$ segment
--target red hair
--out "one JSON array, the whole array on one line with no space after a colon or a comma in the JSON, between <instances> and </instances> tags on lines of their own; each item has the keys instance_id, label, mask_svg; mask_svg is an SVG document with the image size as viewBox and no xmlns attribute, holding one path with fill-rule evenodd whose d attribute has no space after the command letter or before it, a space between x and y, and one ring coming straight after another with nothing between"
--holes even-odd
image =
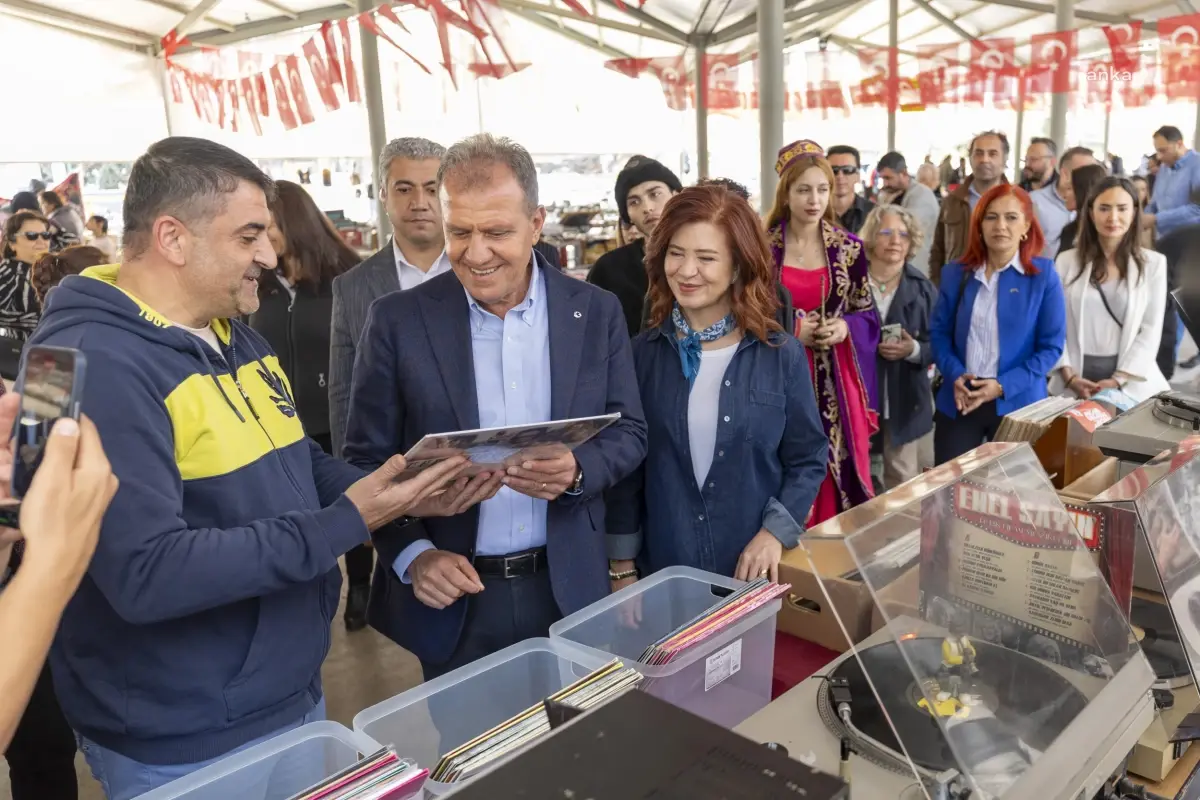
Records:
<instances>
[{"instance_id":1,"label":"red hair","mask_svg":"<svg viewBox=\"0 0 1200 800\"><path fill-rule=\"evenodd\" d=\"M675 301L665 273L666 252L673 238L680 229L688 225L708 222L725 234L737 278L731 287L732 313L739 328L766 343L770 333L783 331L775 317L778 307L774 262L758 216L745 199L721 185L710 184L686 188L670 199L646 247L645 263L649 282L650 314L649 327L658 327L668 318Z\"/></svg>"},{"instance_id":2,"label":"red hair","mask_svg":"<svg viewBox=\"0 0 1200 800\"><path fill-rule=\"evenodd\" d=\"M1013 184L1001 183L984 193L979 200L971 217L966 246L963 256L959 260L965 269L974 270L984 266L987 260L987 248L982 235L982 222L990 205L999 198L1010 196L1014 197L1019 201L1023 213L1031 225L1026 236L1020 243L1018 251L1021 265L1030 276L1039 272L1032 260L1044 250L1045 238L1039 223L1029 194L1018 186Z\"/></svg>"}]
</instances>

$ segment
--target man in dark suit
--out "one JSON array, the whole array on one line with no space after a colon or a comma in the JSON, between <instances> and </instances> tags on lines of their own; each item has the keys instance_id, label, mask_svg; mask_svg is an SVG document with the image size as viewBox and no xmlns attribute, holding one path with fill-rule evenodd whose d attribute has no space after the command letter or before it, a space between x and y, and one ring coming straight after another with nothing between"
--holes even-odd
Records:
<instances>
[{"instance_id":1,"label":"man in dark suit","mask_svg":"<svg viewBox=\"0 0 1200 800\"><path fill-rule=\"evenodd\" d=\"M450 147L439 171L440 194L452 271L409 291L391 294L372 305L357 357L344 455L354 465L376 464L409 449L426 434L621 413L620 420L572 452L460 481L373 540L379 553L369 618L373 626L420 658L427 680L525 639L547 635L551 623L604 597L610 589L609 561L619 543L605 535L603 492L633 471L645 456L646 430L623 312L617 297L551 268L534 251L544 220L533 161L524 147L483 133Z\"/></svg>"},{"instance_id":2,"label":"man in dark suit","mask_svg":"<svg viewBox=\"0 0 1200 800\"><path fill-rule=\"evenodd\" d=\"M329 407L333 453L342 452L356 349L372 301L390 292L412 288L433 277L449 271L437 193L436 174L445 148L431 141L413 137L393 140L382 150L379 167L380 195L393 229L393 238L381 250L334 280L329 381ZM344 618L348 631L365 628L373 560L372 549L365 545L346 553L346 569L349 588Z\"/></svg>"}]
</instances>

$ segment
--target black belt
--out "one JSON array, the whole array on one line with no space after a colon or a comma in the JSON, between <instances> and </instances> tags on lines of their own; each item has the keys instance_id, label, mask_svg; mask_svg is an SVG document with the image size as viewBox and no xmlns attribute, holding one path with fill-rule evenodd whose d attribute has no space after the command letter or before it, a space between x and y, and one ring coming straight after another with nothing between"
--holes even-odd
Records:
<instances>
[{"instance_id":1,"label":"black belt","mask_svg":"<svg viewBox=\"0 0 1200 800\"><path fill-rule=\"evenodd\" d=\"M533 575L546 569L548 565L545 546L521 552L502 556L475 556L473 563L477 573L482 577L497 577L508 579Z\"/></svg>"}]
</instances>

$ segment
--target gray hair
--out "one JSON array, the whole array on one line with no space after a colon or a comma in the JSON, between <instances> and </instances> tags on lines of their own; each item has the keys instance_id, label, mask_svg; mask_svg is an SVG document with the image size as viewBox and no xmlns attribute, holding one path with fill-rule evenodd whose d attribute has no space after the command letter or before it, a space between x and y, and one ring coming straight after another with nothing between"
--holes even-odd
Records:
<instances>
[{"instance_id":1,"label":"gray hair","mask_svg":"<svg viewBox=\"0 0 1200 800\"><path fill-rule=\"evenodd\" d=\"M493 178L489 167L500 165L507 167L515 177L524 194L527 211L532 214L539 206L538 176L532 157L523 146L506 137L497 137L484 132L462 140L451 146L444 155L438 173L438 183L444 185L447 177L452 176L466 183L467 188L485 184Z\"/></svg>"},{"instance_id":2,"label":"gray hair","mask_svg":"<svg viewBox=\"0 0 1200 800\"><path fill-rule=\"evenodd\" d=\"M391 164L396 158L415 161L434 160L440 160L444 157L446 150L442 145L421 137L404 137L389 141L380 154L378 180L379 186L386 186Z\"/></svg>"},{"instance_id":3,"label":"gray hair","mask_svg":"<svg viewBox=\"0 0 1200 800\"><path fill-rule=\"evenodd\" d=\"M925 234L916 218L908 209L896 204L881 204L872 209L864 222L859 234L869 257L874 247L874 240L882 226L882 221L885 216L890 214L899 217L909 231L909 251L906 257L906 261L910 259L913 254L919 251L924 241Z\"/></svg>"},{"instance_id":4,"label":"gray hair","mask_svg":"<svg viewBox=\"0 0 1200 800\"><path fill-rule=\"evenodd\" d=\"M190 226L209 221L224 212L226 196L236 191L243 181L262 189L269 204L276 196L274 182L248 158L227 147L205 139L186 137L171 137L152 144L132 165L123 204L124 234L123 241L126 257L139 257L149 245L149 239L155 220L165 213Z\"/></svg>"}]
</instances>

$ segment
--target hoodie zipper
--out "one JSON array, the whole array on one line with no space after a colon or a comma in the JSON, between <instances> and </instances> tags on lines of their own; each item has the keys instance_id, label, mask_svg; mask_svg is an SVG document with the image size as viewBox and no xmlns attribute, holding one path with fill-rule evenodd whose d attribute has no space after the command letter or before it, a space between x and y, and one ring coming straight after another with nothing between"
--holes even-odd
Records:
<instances>
[{"instance_id":1,"label":"hoodie zipper","mask_svg":"<svg viewBox=\"0 0 1200 800\"><path fill-rule=\"evenodd\" d=\"M286 462L279 454L278 447L262 422L260 417L253 405L239 378L238 372L237 353L231 329L231 333L229 349L229 365L231 376L239 393L262 431L267 438L271 445L273 454L280 464L297 494L306 505L308 503L298 482Z\"/></svg>"}]
</instances>

